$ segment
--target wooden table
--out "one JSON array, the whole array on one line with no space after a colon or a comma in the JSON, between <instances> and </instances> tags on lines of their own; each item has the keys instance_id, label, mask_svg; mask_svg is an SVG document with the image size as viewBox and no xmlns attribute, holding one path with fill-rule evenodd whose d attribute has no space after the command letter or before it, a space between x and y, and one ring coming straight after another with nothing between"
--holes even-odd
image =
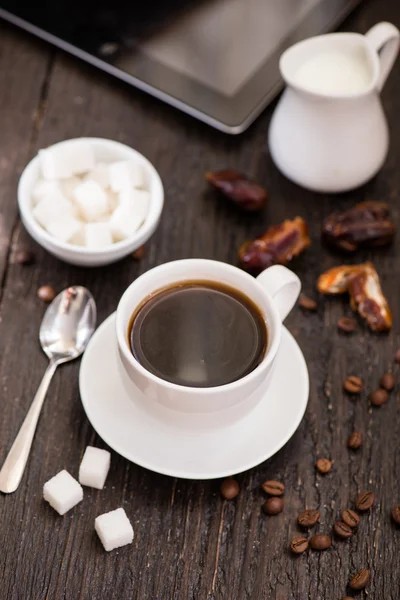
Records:
<instances>
[{"instance_id":1,"label":"wooden table","mask_svg":"<svg viewBox=\"0 0 400 600\"><path fill-rule=\"evenodd\" d=\"M199 482L173 479L146 471L113 453L110 474L104 491L86 489L84 502L61 519L42 499L43 483L64 467L74 474L87 444L104 447L85 416L78 393L78 362L63 366L55 376L40 422L27 471L18 492L0 498L0 600L204 600L307 600L338 600L345 595L348 577L361 567L370 567L373 575L368 597L377 600L398 600L400 593L400 532L390 521L390 508L400 501L399 451L400 425L400 396L393 392L386 407L370 410L366 393L376 388L380 377L392 364L399 340L400 236L390 249L360 253L356 260L373 259L394 313L394 329L389 335L372 335L361 323L355 336L345 337L336 331L337 318L351 312L344 299L320 301L317 314L306 314L297 308L286 322L306 355L311 379L311 394L306 416L293 438L275 457L238 477L242 493L231 503L220 498L218 481ZM35 294L39 285L52 284L58 291L73 283L89 286L97 301L100 321L114 311L121 293L135 277L157 264L185 257L204 257L235 263L238 246L270 225L299 214L308 220L314 245L293 265L308 295L315 295L315 279L322 270L339 263L340 257L320 246L320 221L336 207L346 207L365 199L388 200L399 225L400 149L400 60L385 88L383 98L392 134L391 153L379 177L358 191L334 197L314 194L294 186L276 171L268 155L266 133L273 107L269 108L249 131L238 138L223 135L2 22L0 32L0 357L1 420L0 425L0 461L4 459L32 399L47 363L36 339L44 307ZM102 136L117 139L138 149L155 164L165 184L166 200L164 216L140 263L130 258L103 269L80 269L61 263L33 243L22 228L17 212L16 189L21 170L38 149L61 139L84 135ZM306 506L321 508L320 531L329 531L340 510L350 505L358 491L372 488L378 497L374 509L364 517L356 535L348 542L336 542L330 552L311 552L295 559L288 553L288 543L298 532L295 515ZM206 190L204 170L235 167L263 182L270 192L270 203L262 216L244 216ZM124 505L135 529L134 545L106 554L92 528L96 515ZM388 20L400 26L399 0L369 0L345 24L343 29L364 32L377 21ZM263 499L259 484L272 477L287 485L285 512L278 517L267 517L260 512ZM357 402L342 394L343 381L349 373L363 376L366 391ZM15 250L29 246L36 254L36 265L27 268L15 263ZM354 427L364 432L365 441L361 451L351 453L346 446L347 437ZM336 462L328 476L318 475L314 466L318 457L330 457Z\"/></svg>"}]
</instances>

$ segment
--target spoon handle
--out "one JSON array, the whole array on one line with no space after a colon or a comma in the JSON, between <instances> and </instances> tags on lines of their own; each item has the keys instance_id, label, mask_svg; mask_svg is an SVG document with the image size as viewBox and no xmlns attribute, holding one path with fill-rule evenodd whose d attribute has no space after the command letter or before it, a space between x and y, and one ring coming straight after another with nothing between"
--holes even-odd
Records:
<instances>
[{"instance_id":1,"label":"spoon handle","mask_svg":"<svg viewBox=\"0 0 400 600\"><path fill-rule=\"evenodd\" d=\"M58 363L55 361L50 361L30 408L2 467L0 473L0 491L4 493L12 493L17 489L22 478L29 455L31 446L42 407L52 378Z\"/></svg>"}]
</instances>

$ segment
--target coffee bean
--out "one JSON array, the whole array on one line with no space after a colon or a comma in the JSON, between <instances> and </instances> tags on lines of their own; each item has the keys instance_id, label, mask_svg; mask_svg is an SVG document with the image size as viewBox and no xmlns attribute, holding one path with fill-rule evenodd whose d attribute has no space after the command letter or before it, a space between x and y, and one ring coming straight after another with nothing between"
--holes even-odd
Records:
<instances>
[{"instance_id":1,"label":"coffee bean","mask_svg":"<svg viewBox=\"0 0 400 600\"><path fill-rule=\"evenodd\" d=\"M339 330L345 333L350 333L354 332L357 326L357 322L353 319L348 317L341 317L338 321L337 326Z\"/></svg>"},{"instance_id":2,"label":"coffee bean","mask_svg":"<svg viewBox=\"0 0 400 600\"><path fill-rule=\"evenodd\" d=\"M145 246L140 246L139 248L132 253L132 257L136 260L138 260L142 259L145 253Z\"/></svg>"},{"instance_id":3,"label":"coffee bean","mask_svg":"<svg viewBox=\"0 0 400 600\"><path fill-rule=\"evenodd\" d=\"M220 492L223 498L229 500L234 499L238 495L240 491L240 487L238 482L232 478L226 478L221 484L220 488Z\"/></svg>"},{"instance_id":4,"label":"coffee bean","mask_svg":"<svg viewBox=\"0 0 400 600\"><path fill-rule=\"evenodd\" d=\"M388 398L388 393L385 389L379 388L370 394L370 399L371 403L375 406L381 406L387 402Z\"/></svg>"},{"instance_id":5,"label":"coffee bean","mask_svg":"<svg viewBox=\"0 0 400 600\"><path fill-rule=\"evenodd\" d=\"M281 482L274 480L269 480L264 482L261 486L262 490L267 494L271 496L281 496L284 494L285 490L285 486Z\"/></svg>"},{"instance_id":6,"label":"coffee bean","mask_svg":"<svg viewBox=\"0 0 400 600\"><path fill-rule=\"evenodd\" d=\"M300 554L304 552L308 549L309 544L307 539L303 537L297 537L299 538L294 538L291 543L290 546L291 551L296 554Z\"/></svg>"},{"instance_id":7,"label":"coffee bean","mask_svg":"<svg viewBox=\"0 0 400 600\"><path fill-rule=\"evenodd\" d=\"M391 512L392 518L394 522L398 525L400 525L400 505L396 505L398 506L394 506Z\"/></svg>"},{"instance_id":8,"label":"coffee bean","mask_svg":"<svg viewBox=\"0 0 400 600\"><path fill-rule=\"evenodd\" d=\"M348 538L352 536L353 532L350 526L349 527L346 523L339 521L338 521L334 524L333 528L334 532L338 537L343 538Z\"/></svg>"},{"instance_id":9,"label":"coffee bean","mask_svg":"<svg viewBox=\"0 0 400 600\"><path fill-rule=\"evenodd\" d=\"M317 460L316 467L320 473L324 474L328 473L331 470L333 462L326 458L322 458Z\"/></svg>"},{"instance_id":10,"label":"coffee bean","mask_svg":"<svg viewBox=\"0 0 400 600\"><path fill-rule=\"evenodd\" d=\"M361 511L365 511L371 508L374 503L375 497L374 493L371 491L367 491L360 493L357 497L355 503L356 508Z\"/></svg>"},{"instance_id":11,"label":"coffee bean","mask_svg":"<svg viewBox=\"0 0 400 600\"><path fill-rule=\"evenodd\" d=\"M38 297L45 303L49 303L56 297L56 293L54 289L50 286L49 285L45 285L40 287L37 292Z\"/></svg>"},{"instance_id":12,"label":"coffee bean","mask_svg":"<svg viewBox=\"0 0 400 600\"><path fill-rule=\"evenodd\" d=\"M356 449L360 448L363 442L363 437L361 432L353 431L350 435L347 442L348 447L352 449Z\"/></svg>"},{"instance_id":13,"label":"coffee bean","mask_svg":"<svg viewBox=\"0 0 400 600\"><path fill-rule=\"evenodd\" d=\"M284 502L283 498L277 497L271 497L264 503L263 508L264 512L269 515L276 515L282 512L284 507Z\"/></svg>"},{"instance_id":14,"label":"coffee bean","mask_svg":"<svg viewBox=\"0 0 400 600\"><path fill-rule=\"evenodd\" d=\"M310 298L303 295L299 297L299 306L304 309L307 310L312 311L316 311L318 306L316 301Z\"/></svg>"},{"instance_id":15,"label":"coffee bean","mask_svg":"<svg viewBox=\"0 0 400 600\"><path fill-rule=\"evenodd\" d=\"M323 534L318 534L313 536L310 540L310 545L313 550L325 550L331 547L332 542L331 538L327 535Z\"/></svg>"},{"instance_id":16,"label":"coffee bean","mask_svg":"<svg viewBox=\"0 0 400 600\"><path fill-rule=\"evenodd\" d=\"M349 585L352 590L361 590L366 587L370 580L370 570L363 568L356 573L350 580Z\"/></svg>"},{"instance_id":17,"label":"coffee bean","mask_svg":"<svg viewBox=\"0 0 400 600\"><path fill-rule=\"evenodd\" d=\"M21 249L16 252L15 258L15 262L22 265L30 265L34 263L34 255L33 253L29 251L24 249Z\"/></svg>"},{"instance_id":18,"label":"coffee bean","mask_svg":"<svg viewBox=\"0 0 400 600\"><path fill-rule=\"evenodd\" d=\"M298 523L303 527L312 527L317 523L319 519L320 513L318 510L306 510L304 511L298 515Z\"/></svg>"},{"instance_id":19,"label":"coffee bean","mask_svg":"<svg viewBox=\"0 0 400 600\"><path fill-rule=\"evenodd\" d=\"M380 383L381 387L388 391L389 392L393 390L395 386L396 382L395 378L392 373L385 373L382 377Z\"/></svg>"},{"instance_id":20,"label":"coffee bean","mask_svg":"<svg viewBox=\"0 0 400 600\"><path fill-rule=\"evenodd\" d=\"M350 509L346 509L344 510L343 510L341 515L343 522L347 524L349 527L356 528L360 521L360 518L358 514L354 511Z\"/></svg>"},{"instance_id":21,"label":"coffee bean","mask_svg":"<svg viewBox=\"0 0 400 600\"><path fill-rule=\"evenodd\" d=\"M363 385L362 379L356 376L348 376L344 383L344 388L348 393L353 394L358 394L362 391Z\"/></svg>"},{"instance_id":22,"label":"coffee bean","mask_svg":"<svg viewBox=\"0 0 400 600\"><path fill-rule=\"evenodd\" d=\"M400 350L399 348L396 352L395 357L395 361L400 364Z\"/></svg>"}]
</instances>

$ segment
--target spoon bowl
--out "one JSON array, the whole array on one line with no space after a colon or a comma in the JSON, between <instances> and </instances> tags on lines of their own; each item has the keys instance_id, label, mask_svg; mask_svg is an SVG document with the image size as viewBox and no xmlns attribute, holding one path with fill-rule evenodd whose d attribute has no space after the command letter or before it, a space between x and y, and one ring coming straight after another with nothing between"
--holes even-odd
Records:
<instances>
[{"instance_id":1,"label":"spoon bowl","mask_svg":"<svg viewBox=\"0 0 400 600\"><path fill-rule=\"evenodd\" d=\"M73 286L60 293L49 306L42 320L39 337L42 348L50 360L54 360L59 364L75 359L83 353L91 336L94 332L96 321L96 306L92 294L85 288L81 286Z\"/></svg>"}]
</instances>

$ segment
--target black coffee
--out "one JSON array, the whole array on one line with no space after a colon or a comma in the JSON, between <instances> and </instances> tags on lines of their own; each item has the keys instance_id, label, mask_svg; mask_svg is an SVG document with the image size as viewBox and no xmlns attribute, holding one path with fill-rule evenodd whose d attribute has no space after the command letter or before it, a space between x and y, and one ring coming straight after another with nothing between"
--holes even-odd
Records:
<instances>
[{"instance_id":1,"label":"black coffee","mask_svg":"<svg viewBox=\"0 0 400 600\"><path fill-rule=\"evenodd\" d=\"M233 288L208 281L188 281L181 284L166 288L149 297L132 316L129 332L131 350L138 362L150 372L167 381L181 385L195 387L207 387L218 386L238 380L256 368L264 356L267 346L267 328L261 312L251 300Z\"/></svg>"}]
</instances>

